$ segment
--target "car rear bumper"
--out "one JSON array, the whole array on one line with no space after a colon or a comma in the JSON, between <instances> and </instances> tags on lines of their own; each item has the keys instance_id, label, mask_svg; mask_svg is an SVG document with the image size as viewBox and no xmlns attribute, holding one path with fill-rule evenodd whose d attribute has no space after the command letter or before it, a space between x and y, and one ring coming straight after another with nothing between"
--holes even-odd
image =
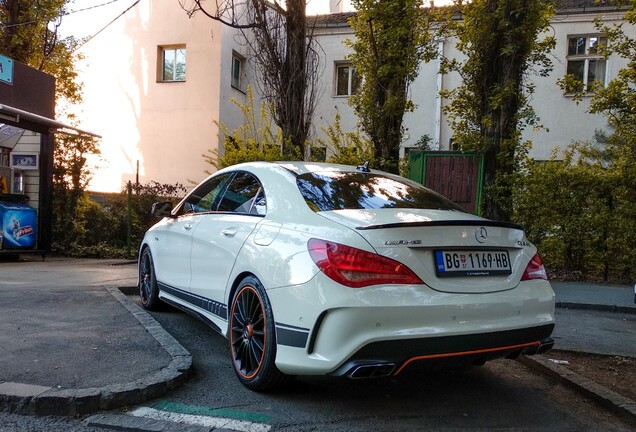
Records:
<instances>
[{"instance_id":1,"label":"car rear bumper","mask_svg":"<svg viewBox=\"0 0 636 432\"><path fill-rule=\"evenodd\" d=\"M453 294L436 292L427 287L380 287L361 290L337 288L320 284L299 286L268 292L276 311L277 333L279 324L304 327L306 342L294 346L278 343L276 365L283 373L305 375L321 374L350 375L353 369L370 364L395 365L389 373L394 374L417 365L446 364L458 361L480 362L496 358L536 352L546 343L554 327L554 294L548 281L524 281L512 290L482 294ZM289 301L289 295L304 301L294 302L299 307L291 308L281 307L280 301ZM381 367L385 375L388 367Z\"/></svg>"},{"instance_id":2,"label":"car rear bumper","mask_svg":"<svg viewBox=\"0 0 636 432\"><path fill-rule=\"evenodd\" d=\"M466 364L478 364L498 358L516 358L520 355L531 355L550 350L554 341L548 336L553 332L554 324L537 327L471 335L433 337L405 341L397 340L372 342L364 347L356 353L345 363L332 373L332 375L346 375L352 378L362 378L386 375L397 375L407 369Z\"/></svg>"}]
</instances>

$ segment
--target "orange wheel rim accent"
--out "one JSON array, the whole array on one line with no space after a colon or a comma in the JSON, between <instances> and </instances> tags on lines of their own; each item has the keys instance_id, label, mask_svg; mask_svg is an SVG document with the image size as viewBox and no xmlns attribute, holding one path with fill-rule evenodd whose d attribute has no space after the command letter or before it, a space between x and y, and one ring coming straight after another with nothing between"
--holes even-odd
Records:
<instances>
[{"instance_id":1,"label":"orange wheel rim accent","mask_svg":"<svg viewBox=\"0 0 636 432\"><path fill-rule=\"evenodd\" d=\"M232 306L230 321L230 343L233 363L237 372L245 379L253 379L260 370L265 357L267 340L266 319L261 298L255 288L249 285L240 289Z\"/></svg>"}]
</instances>

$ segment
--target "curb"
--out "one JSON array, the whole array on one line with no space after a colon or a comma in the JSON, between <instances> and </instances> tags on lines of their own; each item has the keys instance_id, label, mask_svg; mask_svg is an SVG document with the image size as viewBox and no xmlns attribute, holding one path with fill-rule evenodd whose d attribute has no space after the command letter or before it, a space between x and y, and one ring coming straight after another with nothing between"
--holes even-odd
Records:
<instances>
[{"instance_id":1,"label":"curb","mask_svg":"<svg viewBox=\"0 0 636 432\"><path fill-rule=\"evenodd\" d=\"M550 361L545 357L541 355L536 355L532 356L520 356L518 361L526 366L536 370L590 398L602 406L608 409L630 423L636 425L636 402L599 384L564 367Z\"/></svg>"},{"instance_id":2,"label":"curb","mask_svg":"<svg viewBox=\"0 0 636 432\"><path fill-rule=\"evenodd\" d=\"M555 304L555 308L567 309L590 310L609 312L620 313L632 314L636 314L636 307L626 306L595 304L590 304L574 302L566 302L560 301Z\"/></svg>"},{"instance_id":3,"label":"curb","mask_svg":"<svg viewBox=\"0 0 636 432\"><path fill-rule=\"evenodd\" d=\"M96 388L74 389L63 389L9 382L0 382L0 410L20 414L44 416L50 415L71 416L86 414L137 404L156 398L184 384L192 372L192 355L175 339L160 326L158 322L135 303L129 300L117 287L106 287L107 291L126 308L167 352L171 357L170 363L159 371L130 382Z\"/></svg>"}]
</instances>

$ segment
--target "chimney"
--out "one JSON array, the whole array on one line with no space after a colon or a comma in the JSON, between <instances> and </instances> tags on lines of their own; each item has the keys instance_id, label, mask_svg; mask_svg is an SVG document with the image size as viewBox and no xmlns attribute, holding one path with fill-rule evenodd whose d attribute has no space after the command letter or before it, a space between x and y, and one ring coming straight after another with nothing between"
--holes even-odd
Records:
<instances>
[{"instance_id":1,"label":"chimney","mask_svg":"<svg viewBox=\"0 0 636 432\"><path fill-rule=\"evenodd\" d=\"M329 9L329 13L339 13L343 12L343 6L344 0L329 0L329 4L330 8Z\"/></svg>"}]
</instances>

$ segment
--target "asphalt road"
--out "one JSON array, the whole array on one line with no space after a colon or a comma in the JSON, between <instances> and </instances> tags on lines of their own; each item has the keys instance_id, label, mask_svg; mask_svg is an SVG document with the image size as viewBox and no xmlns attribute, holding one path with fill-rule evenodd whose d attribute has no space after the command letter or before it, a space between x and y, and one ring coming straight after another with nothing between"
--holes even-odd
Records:
<instances>
[{"instance_id":1,"label":"asphalt road","mask_svg":"<svg viewBox=\"0 0 636 432\"><path fill-rule=\"evenodd\" d=\"M254 422L255 427L241 430L279 432L436 431L632 431L634 427L624 423L614 415L579 394L514 361L499 360L482 367L451 371L410 374L388 379L352 381L345 378L298 378L286 391L272 394L260 394L249 391L238 382L230 365L227 341L200 321L174 309L152 314L156 320L194 355L195 374L184 386L161 399L148 402L145 407L181 413L204 413L227 418L242 418ZM0 432L96 432L106 430L88 426L83 419L20 416L0 412ZM131 414L141 407L129 407L129 409L107 414L122 417L117 430L130 431L200 432L214 429L173 424L173 429L155 429L152 420L135 418ZM559 311L560 322L581 323L580 311ZM612 313L595 312L607 315L608 321Z\"/></svg>"},{"instance_id":2,"label":"asphalt road","mask_svg":"<svg viewBox=\"0 0 636 432\"><path fill-rule=\"evenodd\" d=\"M168 404L182 408L187 407L232 410L258 419L272 426L272 431L372 431L456 430L461 429L499 431L525 430L542 431L617 431L633 429L590 401L514 361L499 360L480 367L454 371L416 373L388 379L352 381L345 378L299 378L284 392L273 394L258 394L245 389L238 382L231 367L226 340L199 321L174 309L152 314L194 357L195 375L188 384L157 403Z\"/></svg>"}]
</instances>

